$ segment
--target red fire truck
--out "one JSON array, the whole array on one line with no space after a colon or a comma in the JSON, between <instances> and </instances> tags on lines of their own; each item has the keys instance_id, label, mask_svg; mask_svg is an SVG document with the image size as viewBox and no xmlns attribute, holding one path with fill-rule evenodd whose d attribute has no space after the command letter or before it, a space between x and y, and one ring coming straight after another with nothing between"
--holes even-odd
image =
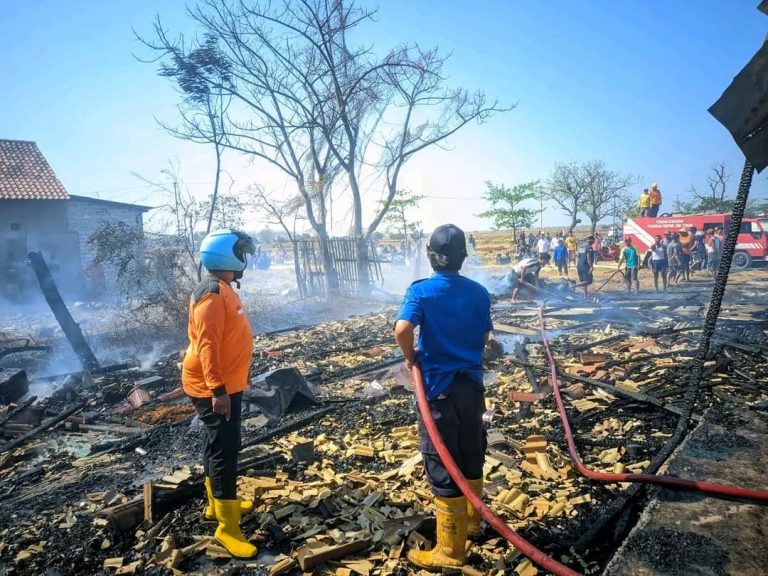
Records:
<instances>
[{"instance_id":1,"label":"red fire truck","mask_svg":"<svg viewBox=\"0 0 768 576\"><path fill-rule=\"evenodd\" d=\"M646 252L655 241L655 235L663 236L666 231L674 232L687 231L694 225L699 232L720 228L727 234L730 221L730 214L704 214L660 216L656 218L629 218L623 228L624 237L631 237L633 242L641 253ZM732 269L746 269L759 262L768 261L768 219L755 219L743 218L732 263Z\"/></svg>"}]
</instances>

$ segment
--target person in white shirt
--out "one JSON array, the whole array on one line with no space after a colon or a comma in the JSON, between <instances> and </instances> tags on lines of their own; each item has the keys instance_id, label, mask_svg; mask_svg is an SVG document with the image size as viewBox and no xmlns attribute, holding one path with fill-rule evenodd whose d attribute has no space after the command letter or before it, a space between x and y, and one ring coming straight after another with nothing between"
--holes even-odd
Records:
<instances>
[{"instance_id":1,"label":"person in white shirt","mask_svg":"<svg viewBox=\"0 0 768 576\"><path fill-rule=\"evenodd\" d=\"M722 251L722 242L715 234L713 229L709 229L706 233L704 242L707 256L707 269L715 279L719 267Z\"/></svg>"},{"instance_id":2,"label":"person in white shirt","mask_svg":"<svg viewBox=\"0 0 768 576\"><path fill-rule=\"evenodd\" d=\"M651 246L650 250L651 256L651 266L653 273L654 284L656 292L659 292L659 287L658 280L660 275L663 283L663 291L667 292L667 271L668 267L667 250L663 243L660 235L655 235L655 244Z\"/></svg>"},{"instance_id":3,"label":"person in white shirt","mask_svg":"<svg viewBox=\"0 0 768 576\"><path fill-rule=\"evenodd\" d=\"M536 245L537 255L548 254L550 247L550 242L545 235L542 231Z\"/></svg>"},{"instance_id":4,"label":"person in white shirt","mask_svg":"<svg viewBox=\"0 0 768 576\"><path fill-rule=\"evenodd\" d=\"M510 273L512 288L513 286L512 302L516 302L522 281L537 287L539 286L539 275L541 268L549 262L551 256L547 253L539 253L538 258L530 257L524 258L515 265Z\"/></svg>"}]
</instances>

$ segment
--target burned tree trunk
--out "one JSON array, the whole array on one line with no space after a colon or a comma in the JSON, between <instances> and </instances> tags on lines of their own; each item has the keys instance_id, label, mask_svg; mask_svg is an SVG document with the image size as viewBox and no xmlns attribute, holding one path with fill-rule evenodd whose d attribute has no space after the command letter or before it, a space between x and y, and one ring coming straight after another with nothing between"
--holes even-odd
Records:
<instances>
[{"instance_id":1,"label":"burned tree trunk","mask_svg":"<svg viewBox=\"0 0 768 576\"><path fill-rule=\"evenodd\" d=\"M85 339L79 326L72 317L61 296L41 252L30 252L27 257L36 275L44 296L66 337L80 361L84 369L89 371L99 367L99 363L90 347Z\"/></svg>"},{"instance_id":2,"label":"burned tree trunk","mask_svg":"<svg viewBox=\"0 0 768 576\"><path fill-rule=\"evenodd\" d=\"M327 287L327 298L331 299L339 293L339 280L330 249L330 240L327 235L327 232L323 231L318 233L319 243Z\"/></svg>"}]
</instances>

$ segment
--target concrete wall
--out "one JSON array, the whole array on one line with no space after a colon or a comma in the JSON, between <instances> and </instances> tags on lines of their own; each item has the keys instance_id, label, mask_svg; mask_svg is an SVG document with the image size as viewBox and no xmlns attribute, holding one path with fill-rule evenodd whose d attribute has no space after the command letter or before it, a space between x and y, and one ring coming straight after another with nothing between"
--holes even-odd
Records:
<instances>
[{"instance_id":1,"label":"concrete wall","mask_svg":"<svg viewBox=\"0 0 768 576\"><path fill-rule=\"evenodd\" d=\"M106 222L120 221L143 229L141 208L87 199L74 198L67 200L0 200L0 296L16 298L20 285L22 291L29 286L37 286L34 275L23 262L29 251L42 251L62 292L84 296L95 293L88 284L86 272L95 255L95 250L88 242L92 234Z\"/></svg>"},{"instance_id":2,"label":"concrete wall","mask_svg":"<svg viewBox=\"0 0 768 576\"><path fill-rule=\"evenodd\" d=\"M0 272L12 278L4 278L5 282L12 281L23 287L29 286L31 281L36 287L36 281L32 272L25 264L26 254L32 251L41 251L46 261L53 265L54 279L67 286L75 285L81 276L81 265L78 235L67 227L66 200L0 200ZM0 285L0 296L5 291Z\"/></svg>"},{"instance_id":3,"label":"concrete wall","mask_svg":"<svg viewBox=\"0 0 768 576\"><path fill-rule=\"evenodd\" d=\"M123 222L143 230L142 210L135 207L118 205L78 199L69 199L66 210L69 230L78 234L80 256L83 270L87 269L95 256L95 248L89 245L89 239L100 227L109 222Z\"/></svg>"}]
</instances>

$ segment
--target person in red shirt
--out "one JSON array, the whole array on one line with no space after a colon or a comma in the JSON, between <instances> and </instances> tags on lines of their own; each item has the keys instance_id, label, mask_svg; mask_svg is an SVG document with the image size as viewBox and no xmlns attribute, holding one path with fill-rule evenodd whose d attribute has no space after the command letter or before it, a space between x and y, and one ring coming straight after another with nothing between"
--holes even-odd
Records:
<instances>
[{"instance_id":1,"label":"person in red shirt","mask_svg":"<svg viewBox=\"0 0 768 576\"><path fill-rule=\"evenodd\" d=\"M249 512L254 503L238 500L236 495L237 465L240 442L242 395L248 383L252 354L253 336L243 305L230 283L236 282L237 286L247 265L247 254L254 254L254 243L248 235L234 230L220 230L205 237L200 246L201 262L209 273L195 288L190 300L188 329L189 343L183 362L181 385L193 404L204 427L204 440L203 464L208 503L204 511L204 518L219 521L214 538L235 557L252 558L258 550L243 536L239 525L241 514Z\"/></svg>"}]
</instances>

